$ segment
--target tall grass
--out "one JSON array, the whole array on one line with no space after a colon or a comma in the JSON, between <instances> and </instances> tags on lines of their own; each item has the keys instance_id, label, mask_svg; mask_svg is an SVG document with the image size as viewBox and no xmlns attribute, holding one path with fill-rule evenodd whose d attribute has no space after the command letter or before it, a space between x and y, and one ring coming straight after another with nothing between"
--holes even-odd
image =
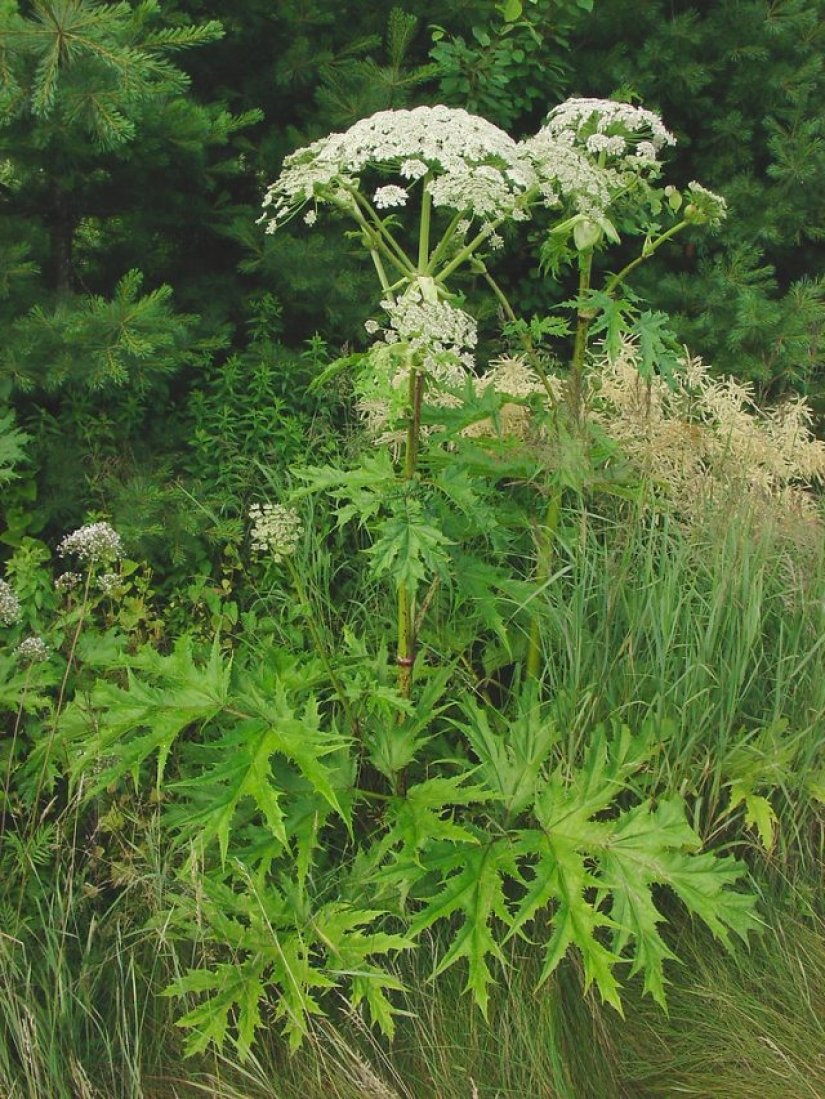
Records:
<instances>
[{"instance_id":1,"label":"tall grass","mask_svg":"<svg viewBox=\"0 0 825 1099\"><path fill-rule=\"evenodd\" d=\"M640 1098L675 1095L701 1097L705 1099L750 1099L757 1094L763 1099L817 1099L825 1094L825 922L820 915L806 918L786 908L773 910L768 931L749 952L721 958L717 946L693 929L688 929L677 945L684 967L669 993L669 1017L651 1009L650 1003L634 1004L625 1024L611 1024L612 1047L618 1052L618 1072L626 1093Z\"/></svg>"},{"instance_id":2,"label":"tall grass","mask_svg":"<svg viewBox=\"0 0 825 1099\"><path fill-rule=\"evenodd\" d=\"M755 539L752 525L732 517L724 531L698 536L663 518L656 522L637 515L615 521L581 510L568 512L556 540L556 567L561 576L542 593L542 630L545 683L567 737L564 754L575 759L594 724L615 717L633 726L652 721L661 744L653 786L685 793L694 803L697 823L709 841L730 836L728 783L741 776L771 799L779 819L777 855L783 860L799 860L814 868L823 857L822 785L825 763L825 572L821 552L801 556L770 535Z\"/></svg>"},{"instance_id":3,"label":"tall grass","mask_svg":"<svg viewBox=\"0 0 825 1099\"><path fill-rule=\"evenodd\" d=\"M463 994L460 980L451 972L437 982L429 982L425 952L419 952L405 973L409 989L404 1005L407 1012L394 1042L388 1046L366 1031L358 1016L346 1015L316 1024L311 1041L290 1059L274 1041L261 1046L252 1060L241 1066L227 1059L179 1086L179 1096L209 1095L215 1099L658 1099L679 1094L712 1099L815 1099L825 1093L825 923L816 915L801 916L785 906L772 911L768 931L750 950L728 954L701 930L687 923L674 933L673 944L683 960L669 992L668 1016L631 986L624 1019L581 992L581 977L572 958L551 983L536 992L540 961L537 951L525 950L516 974L493 992L487 1021Z\"/></svg>"},{"instance_id":4,"label":"tall grass","mask_svg":"<svg viewBox=\"0 0 825 1099\"><path fill-rule=\"evenodd\" d=\"M139 868L130 884L117 891L100 885L100 856L78 846L83 840L75 826L45 833L44 841L18 845L6 835L2 864L4 874L0 887L0 1095L4 1099L145 1099L147 1079L160 1073L163 1064L178 1048L174 1006L157 995L177 972L177 960L160 930L144 927L151 917L164 886L163 852L158 831L148 831L143 841ZM29 853L26 861L14 859L19 850Z\"/></svg>"}]
</instances>

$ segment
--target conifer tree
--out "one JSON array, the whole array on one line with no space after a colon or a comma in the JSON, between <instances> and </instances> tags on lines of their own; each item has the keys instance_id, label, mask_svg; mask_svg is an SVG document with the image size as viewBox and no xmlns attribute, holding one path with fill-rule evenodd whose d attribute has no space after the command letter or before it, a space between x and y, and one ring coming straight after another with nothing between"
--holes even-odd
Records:
<instances>
[{"instance_id":1,"label":"conifer tree","mask_svg":"<svg viewBox=\"0 0 825 1099\"><path fill-rule=\"evenodd\" d=\"M227 168L211 151L225 146L253 116L233 117L221 103L200 104L191 96L188 75L176 64L179 53L217 41L223 30L214 19L193 25L166 19L157 0L103 4L93 0L1 0L0 17L0 320L7 335L0 356L0 399L8 399L16 388L19 413L34 428L33 457L43 484L51 483L52 504L43 495L40 505L76 513L91 504L88 483L96 462L110 463L169 435L163 420L173 378L186 363L198 363L221 342L219 311L211 321L179 310L172 293L184 286L183 271L197 269L198 238L209 238L220 196L218 185ZM199 305L190 285L177 302Z\"/></svg>"}]
</instances>

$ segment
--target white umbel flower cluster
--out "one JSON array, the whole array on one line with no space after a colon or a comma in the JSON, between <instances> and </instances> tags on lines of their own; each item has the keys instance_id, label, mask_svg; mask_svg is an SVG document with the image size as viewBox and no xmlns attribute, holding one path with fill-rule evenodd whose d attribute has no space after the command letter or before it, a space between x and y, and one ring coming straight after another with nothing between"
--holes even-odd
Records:
<instances>
[{"instance_id":1,"label":"white umbel flower cluster","mask_svg":"<svg viewBox=\"0 0 825 1099\"><path fill-rule=\"evenodd\" d=\"M377 189L374 194L373 201L376 209L385 209L395 207L402 207L406 205L409 197L407 190L402 187L395 185L387 185Z\"/></svg>"},{"instance_id":2,"label":"white umbel flower cluster","mask_svg":"<svg viewBox=\"0 0 825 1099\"><path fill-rule=\"evenodd\" d=\"M120 575L115 572L106 572L99 576L97 580L97 586L104 595L112 596L118 592L122 582Z\"/></svg>"},{"instance_id":3,"label":"white umbel flower cluster","mask_svg":"<svg viewBox=\"0 0 825 1099\"><path fill-rule=\"evenodd\" d=\"M611 196L621 187L621 177L615 170L597 166L586 152L562 141L547 130L542 131L523 142L524 153L531 161L537 173L540 193L545 205L553 207L568 202L579 212L588 216L600 217L610 204Z\"/></svg>"},{"instance_id":4,"label":"white umbel flower cluster","mask_svg":"<svg viewBox=\"0 0 825 1099\"><path fill-rule=\"evenodd\" d=\"M89 565L104 561L109 562L123 557L123 548L120 536L107 522L96 522L84 526L64 537L58 546L58 553L63 557L72 555Z\"/></svg>"},{"instance_id":5,"label":"white umbel flower cluster","mask_svg":"<svg viewBox=\"0 0 825 1099\"><path fill-rule=\"evenodd\" d=\"M424 400L430 407L452 407L461 402L449 391L463 387L475 367L474 352L478 339L476 322L472 316L440 297L434 279L419 276L400 297L387 298L380 303L388 318L387 324L380 329L374 321L367 321L367 331L381 335L373 345L368 379L362 377L362 392L357 406L368 431L379 444L397 445L397 416L407 414L407 396L411 366L425 377ZM402 354L391 353L397 347ZM425 435L430 429L421 428Z\"/></svg>"},{"instance_id":6,"label":"white umbel flower cluster","mask_svg":"<svg viewBox=\"0 0 825 1099\"><path fill-rule=\"evenodd\" d=\"M54 586L55 590L61 593L68 592L80 586L83 582L83 576L79 573L72 571L65 571L56 577L54 581Z\"/></svg>"},{"instance_id":7,"label":"white umbel flower cluster","mask_svg":"<svg viewBox=\"0 0 825 1099\"><path fill-rule=\"evenodd\" d=\"M259 556L267 555L276 563L293 554L303 533L303 525L299 515L293 510L277 504L254 504L249 508L251 546L254 553Z\"/></svg>"},{"instance_id":8,"label":"white umbel flower cluster","mask_svg":"<svg viewBox=\"0 0 825 1099\"><path fill-rule=\"evenodd\" d=\"M440 105L379 112L356 123L344 133L333 133L286 157L280 177L268 189L263 202L268 233L274 230L312 199L318 203L339 201L348 187L356 187L361 173L369 167L392 172L411 182L431 174L428 184L434 205L461 211L467 210L486 218L524 218L523 197L538 183L531 166L513 139L493 124L463 110ZM404 188L379 188L376 197L385 205L400 205L384 201Z\"/></svg>"},{"instance_id":9,"label":"white umbel flower cluster","mask_svg":"<svg viewBox=\"0 0 825 1099\"><path fill-rule=\"evenodd\" d=\"M388 344L404 342L418 359L419 367L437 381L450 385L460 385L468 370L474 367L473 351L477 343L477 326L473 317L446 301L438 299L431 279L417 279L400 298L387 299L381 302L390 322L383 332L383 341Z\"/></svg>"},{"instance_id":10,"label":"white umbel flower cluster","mask_svg":"<svg viewBox=\"0 0 825 1099\"><path fill-rule=\"evenodd\" d=\"M47 660L49 652L48 647L42 637L36 635L32 635L22 640L15 650L15 654L20 661L27 664L41 663Z\"/></svg>"},{"instance_id":11,"label":"white umbel flower cluster","mask_svg":"<svg viewBox=\"0 0 825 1099\"><path fill-rule=\"evenodd\" d=\"M0 578L0 622L4 625L12 625L21 619L21 605L18 598L9 584Z\"/></svg>"},{"instance_id":12,"label":"white umbel flower cluster","mask_svg":"<svg viewBox=\"0 0 825 1099\"><path fill-rule=\"evenodd\" d=\"M591 98L571 98L553 109L549 115L543 129L567 143L575 143L593 153L605 152L611 156L625 156L634 153L642 142L642 155L646 159L657 154L664 146L675 144L675 138L665 127L660 117L653 112L627 103Z\"/></svg>"},{"instance_id":13,"label":"white umbel flower cluster","mask_svg":"<svg viewBox=\"0 0 825 1099\"><path fill-rule=\"evenodd\" d=\"M522 143L522 148L537 174L542 197L547 204L568 203L581 214L598 219L604 216L613 196L622 191L637 177L656 174L658 167L658 155L664 147L675 143L675 139L655 113L629 104L590 98L572 98L555 108L537 134Z\"/></svg>"}]
</instances>

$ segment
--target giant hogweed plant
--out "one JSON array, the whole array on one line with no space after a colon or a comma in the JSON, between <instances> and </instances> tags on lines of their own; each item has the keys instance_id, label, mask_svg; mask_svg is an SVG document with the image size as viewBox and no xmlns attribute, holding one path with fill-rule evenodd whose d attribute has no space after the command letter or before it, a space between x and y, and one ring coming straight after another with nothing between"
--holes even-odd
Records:
<instances>
[{"instance_id":1,"label":"giant hogweed plant","mask_svg":"<svg viewBox=\"0 0 825 1099\"><path fill-rule=\"evenodd\" d=\"M615 724L594 728L582 755L565 759L551 703L542 697L534 603L552 576L551 536L542 513L557 514L562 486L577 483L558 456L581 429L580 405L589 336L622 322L650 344L660 327L618 294L627 274L684 226L721 217L723 202L693 183L684 195L659 185L658 153L672 140L655 114L625 104L575 99L558 108L537 136L519 144L485 120L442 107L380 113L292 155L265 198L269 232L301 213L310 226L323 211L349 219L377 274L384 320L367 322L375 340L367 352L337 364L355 369L359 405L375 445L364 446L358 465L295 469L293 499L255 506L251 541L281 585L290 585L306 623L307 648L250 639L231 652L218 639L207 655L185 638L168 654L143 650L123 681L103 681L68 708L60 725L60 746L92 795L125 780L154 781L167 807L167 833L180 850L181 871L165 926L204 941L211 964L191 971L169 991L189 998L190 1051L231 1038L248 1051L258 1027L275 1020L297 1044L334 990L391 1035L398 975L391 959L433 927L444 947L434 972L465 964L468 990L486 1012L489 989L519 937L541 943L545 982L571 949L581 957L585 982L619 1010L622 977L640 972L647 992L664 1004L669 948L661 932L670 893L725 942L757 925L752 898L737 887L744 870L732 857L703 852L679 797L646 782L656 731ZM546 248L549 263L574 262L580 274L567 386L550 379L541 341L568 333L563 317L520 323L488 267L504 232L548 208L554 217ZM313 533L293 509L311 493L330 500L338 528L358 527L373 609L318 615L310 568ZM455 282L463 271L481 279L526 351L529 379L504 360L478 379L473 356L478 329ZM595 250L636 232L645 236L641 254L595 292L590 279ZM538 387L546 420L529 444L508 434ZM495 648L509 664L508 676L485 682L479 666Z\"/></svg>"}]
</instances>

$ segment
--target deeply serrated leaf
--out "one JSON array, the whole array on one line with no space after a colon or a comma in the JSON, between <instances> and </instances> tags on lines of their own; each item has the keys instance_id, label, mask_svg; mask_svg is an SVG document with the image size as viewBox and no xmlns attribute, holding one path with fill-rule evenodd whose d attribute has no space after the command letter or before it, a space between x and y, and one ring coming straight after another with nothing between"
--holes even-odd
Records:
<instances>
[{"instance_id":1,"label":"deeply serrated leaf","mask_svg":"<svg viewBox=\"0 0 825 1099\"><path fill-rule=\"evenodd\" d=\"M416 935L440 920L461 912L463 919L446 953L439 963L437 972L442 972L461 958L466 958L468 965L467 989L471 991L482 1012L486 1014L492 977L487 962L488 956L503 961L500 947L490 925L494 917L507 923L509 918L504 885L507 878L518 878L517 851L505 838L478 845L457 844L442 856L438 869L443 874L441 890L432 896L411 923L410 934ZM428 868L436 869L431 861Z\"/></svg>"}]
</instances>

